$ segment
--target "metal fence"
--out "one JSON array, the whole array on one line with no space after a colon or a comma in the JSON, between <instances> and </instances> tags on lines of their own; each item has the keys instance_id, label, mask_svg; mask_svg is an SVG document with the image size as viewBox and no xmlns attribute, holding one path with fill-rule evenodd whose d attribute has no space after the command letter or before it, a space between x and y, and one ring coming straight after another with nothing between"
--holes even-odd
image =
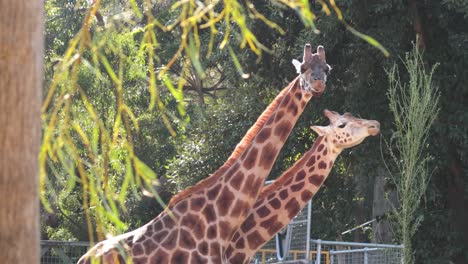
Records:
<instances>
[{"instance_id":1,"label":"metal fence","mask_svg":"<svg viewBox=\"0 0 468 264\"><path fill-rule=\"evenodd\" d=\"M307 255L306 250L291 250L288 257L280 262L276 257L276 249L261 249L252 263L262 264L265 263L298 263L321 264L399 264L403 263L403 245L382 244L368 243L362 243L335 241L315 240L311 239L310 242L311 247L309 251L309 258L304 257Z\"/></svg>"},{"instance_id":2,"label":"metal fence","mask_svg":"<svg viewBox=\"0 0 468 264\"><path fill-rule=\"evenodd\" d=\"M402 245L344 242L339 241L309 240L310 247L309 251L302 249L294 249L294 245L301 245L297 242L292 244L287 257L279 262L275 248L264 248L259 251L252 263L299 263L322 264L403 264ZM75 264L81 256L87 252L90 243L84 242L46 241L41 241L41 264ZM270 241L266 246L274 246L274 243ZM307 252L309 257L307 258Z\"/></svg>"},{"instance_id":3,"label":"metal fence","mask_svg":"<svg viewBox=\"0 0 468 264\"><path fill-rule=\"evenodd\" d=\"M72 264L76 263L81 256L86 253L88 249L90 244L87 242L77 242L55 241L40 241L41 251L41 255L40 264Z\"/></svg>"}]
</instances>

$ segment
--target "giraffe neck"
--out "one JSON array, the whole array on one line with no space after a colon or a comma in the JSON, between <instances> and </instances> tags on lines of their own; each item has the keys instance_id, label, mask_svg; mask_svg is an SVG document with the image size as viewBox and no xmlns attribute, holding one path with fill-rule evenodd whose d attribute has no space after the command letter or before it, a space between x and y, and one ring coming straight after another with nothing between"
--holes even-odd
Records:
<instances>
[{"instance_id":1,"label":"giraffe neck","mask_svg":"<svg viewBox=\"0 0 468 264\"><path fill-rule=\"evenodd\" d=\"M269 105L259 117L254 124L247 132L242 139L236 146L234 150L224 164L209 177L201 181L195 185L190 187L171 198L169 205L170 206L187 197L199 189L210 185L225 173L227 169L229 169L251 144L254 139L272 115L274 115L278 109L285 96L289 93L293 86L297 85L299 78L299 76L294 80L278 94L278 95Z\"/></svg>"},{"instance_id":2,"label":"giraffe neck","mask_svg":"<svg viewBox=\"0 0 468 264\"><path fill-rule=\"evenodd\" d=\"M319 137L316 141L311 149L289 169L284 173L270 185L264 188L249 214L239 229L235 232L229 245L225 251L225 258L229 260L227 263L247 263L254 254L279 231L287 225L299 212L307 203L318 190L329 174L333 164L340 152L324 137Z\"/></svg>"}]
</instances>

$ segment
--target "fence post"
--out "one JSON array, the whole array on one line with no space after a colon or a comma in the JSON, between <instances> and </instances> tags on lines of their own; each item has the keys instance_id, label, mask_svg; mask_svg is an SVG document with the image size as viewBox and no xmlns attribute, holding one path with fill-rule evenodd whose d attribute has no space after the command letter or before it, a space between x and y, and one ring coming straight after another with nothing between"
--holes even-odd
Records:
<instances>
[{"instance_id":1,"label":"fence post","mask_svg":"<svg viewBox=\"0 0 468 264\"><path fill-rule=\"evenodd\" d=\"M306 255L307 263L310 263L312 259L310 255L310 241L311 225L311 221L312 203L312 199L308 201L307 218L307 228L306 247Z\"/></svg>"},{"instance_id":2,"label":"fence post","mask_svg":"<svg viewBox=\"0 0 468 264\"><path fill-rule=\"evenodd\" d=\"M320 264L321 260L321 241L322 243L321 239L318 239L317 242L317 251L316 264Z\"/></svg>"},{"instance_id":3,"label":"fence post","mask_svg":"<svg viewBox=\"0 0 468 264\"><path fill-rule=\"evenodd\" d=\"M368 249L366 246L364 249L364 264L368 264Z\"/></svg>"}]
</instances>

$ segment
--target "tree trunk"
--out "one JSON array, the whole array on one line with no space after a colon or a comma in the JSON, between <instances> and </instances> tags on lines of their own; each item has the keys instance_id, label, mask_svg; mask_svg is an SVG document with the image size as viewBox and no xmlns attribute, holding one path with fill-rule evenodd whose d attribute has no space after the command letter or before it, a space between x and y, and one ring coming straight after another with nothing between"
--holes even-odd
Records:
<instances>
[{"instance_id":1,"label":"tree trunk","mask_svg":"<svg viewBox=\"0 0 468 264\"><path fill-rule=\"evenodd\" d=\"M40 111L41 101L42 73L43 43L43 1L38 1L17 0L15 1L2 1L0 5L0 257L1 263L39 263L39 210L38 187L38 155L41 137Z\"/></svg>"}]
</instances>

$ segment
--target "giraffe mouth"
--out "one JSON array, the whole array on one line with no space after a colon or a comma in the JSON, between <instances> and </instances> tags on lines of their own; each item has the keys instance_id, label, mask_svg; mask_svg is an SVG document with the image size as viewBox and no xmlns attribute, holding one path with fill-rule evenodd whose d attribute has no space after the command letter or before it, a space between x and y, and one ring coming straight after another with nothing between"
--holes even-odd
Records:
<instances>
[{"instance_id":1,"label":"giraffe mouth","mask_svg":"<svg viewBox=\"0 0 468 264\"><path fill-rule=\"evenodd\" d=\"M371 136L375 136L379 134L380 132L380 123L376 121L374 121L376 122L368 127L368 131Z\"/></svg>"},{"instance_id":2,"label":"giraffe mouth","mask_svg":"<svg viewBox=\"0 0 468 264\"><path fill-rule=\"evenodd\" d=\"M325 90L325 82L320 80L315 80L311 83L313 84L309 86L310 90L314 96L321 96Z\"/></svg>"}]
</instances>

